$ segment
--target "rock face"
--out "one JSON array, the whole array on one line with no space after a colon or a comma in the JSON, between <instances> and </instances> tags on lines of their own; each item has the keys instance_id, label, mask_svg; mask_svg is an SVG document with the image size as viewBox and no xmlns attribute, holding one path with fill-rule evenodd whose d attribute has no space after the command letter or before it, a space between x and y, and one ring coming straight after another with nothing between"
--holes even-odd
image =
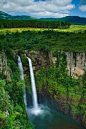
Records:
<instances>
[{"instance_id":1,"label":"rock face","mask_svg":"<svg viewBox=\"0 0 86 129\"><path fill-rule=\"evenodd\" d=\"M79 123L84 127L86 128L86 119L84 119L83 120L83 115L82 115L78 113L75 115L74 114L74 113L71 108L73 106L72 103L72 99L68 98L67 99L67 95L66 97L61 97L63 96L58 95L58 98L55 99L54 97L50 97L52 96L47 93L49 92L43 91L43 88L41 92L43 93L41 94L40 92L38 99L39 97L39 103L45 104L44 105L49 107L50 109L58 111L70 117L75 120L75 121ZM86 118L86 114L85 117Z\"/></svg>"},{"instance_id":2,"label":"rock face","mask_svg":"<svg viewBox=\"0 0 86 129\"><path fill-rule=\"evenodd\" d=\"M85 53L77 53L69 52L65 52L65 53L67 57L66 56L67 63L68 75L71 76L75 76L76 80L77 79L79 78L77 77L84 74L84 70L86 70L86 58ZM52 63L55 64L56 58L52 56L53 52L51 52L50 55L50 61L54 62Z\"/></svg>"},{"instance_id":3,"label":"rock face","mask_svg":"<svg viewBox=\"0 0 86 129\"><path fill-rule=\"evenodd\" d=\"M84 70L86 70L86 58L85 53L77 53L69 52L65 52L65 53L67 56L66 61L67 59L67 63L68 75L71 76L75 76L77 80L78 76L79 76L84 74ZM34 63L35 61L36 63L34 70L40 69L36 66L40 65L39 66L43 65L42 66L46 67L46 64L50 62L51 63L54 65L57 58L55 57L53 57L53 52L49 52L48 55L48 57L43 53L39 51L29 51L28 53L28 50L26 50L22 53L24 54L21 54L21 58L25 57L26 56L30 57ZM15 58L18 53L17 49L16 51L15 49L14 51L12 51Z\"/></svg>"},{"instance_id":4,"label":"rock face","mask_svg":"<svg viewBox=\"0 0 86 129\"><path fill-rule=\"evenodd\" d=\"M82 119L85 118L86 118L86 114L84 114L84 117L78 113L75 116L74 113L72 110L72 105L75 109L74 104L74 100L73 102L72 98L69 98L68 95L64 96L66 97L60 95L56 95L59 97L57 98L56 99L46 92L48 91L44 89L43 88L41 92L40 90L39 101L43 103L44 103L44 104L49 106L50 108L58 111L58 110L74 119L79 123L83 125L85 128L86 126L86 119ZM66 57L67 63L68 75L71 76L75 76L75 77L77 80L79 76L84 74L84 68L86 71L86 60L85 53L76 53L70 52L66 52L64 53L68 56ZM41 66L45 68L46 68L47 64L52 63L54 66L55 68L56 57L53 57L53 52L49 52L47 57L44 53L37 51L32 51L28 52L26 49L22 55L21 53L21 58L25 57L26 56L30 57L32 59L33 63L33 70L35 71L39 70ZM77 104L82 104L84 98L82 97L81 99L73 98L75 99ZM15 57L16 57L17 51L13 51ZM66 94L69 94L67 92L66 92ZM41 93L42 91L42 95Z\"/></svg>"},{"instance_id":5,"label":"rock face","mask_svg":"<svg viewBox=\"0 0 86 129\"><path fill-rule=\"evenodd\" d=\"M78 76L85 74L84 73L84 68L86 71L86 60L85 53L78 53L68 52L66 53L67 57L67 63L68 75L73 76L77 77L76 78L77 80Z\"/></svg>"},{"instance_id":6,"label":"rock face","mask_svg":"<svg viewBox=\"0 0 86 129\"><path fill-rule=\"evenodd\" d=\"M7 61L6 56L3 50L1 53L0 51L0 73L2 73L8 77L6 78L10 81L11 81L10 72L9 73L10 70L8 66L7 65Z\"/></svg>"},{"instance_id":7,"label":"rock face","mask_svg":"<svg viewBox=\"0 0 86 129\"><path fill-rule=\"evenodd\" d=\"M67 59L67 63L68 75L71 76L75 76L76 80L78 77L79 76L84 74L84 70L86 70L86 58L85 53L77 53L69 52L65 52L65 53L67 56L66 61ZM49 62L53 64L54 65L57 58L55 57L53 57L53 52L49 52L48 55L48 57L43 53L39 51L30 51L29 53L27 49L26 51L25 49L24 54L21 54L21 58L27 56L31 58L33 62L37 63L34 65L33 63L34 68L33 66L34 70L36 70L40 69L41 64L43 67L46 67L47 63L49 63ZM14 50L16 51L13 51L14 57L17 55L18 51Z\"/></svg>"},{"instance_id":8,"label":"rock face","mask_svg":"<svg viewBox=\"0 0 86 129\"><path fill-rule=\"evenodd\" d=\"M21 54L21 60L24 56L25 58L26 56L31 58L31 59L33 63L33 68L35 71L40 69L41 66L46 68L47 63L51 62L49 61L49 57L48 57L43 53L39 51L32 51L28 52L28 50L25 50L23 54ZM12 51L15 58L17 58L18 51L16 50L14 51Z\"/></svg>"}]
</instances>

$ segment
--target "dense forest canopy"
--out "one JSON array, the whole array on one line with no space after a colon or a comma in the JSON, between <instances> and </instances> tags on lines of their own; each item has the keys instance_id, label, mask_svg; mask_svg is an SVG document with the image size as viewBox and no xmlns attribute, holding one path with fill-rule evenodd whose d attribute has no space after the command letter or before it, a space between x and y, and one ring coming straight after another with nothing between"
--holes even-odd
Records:
<instances>
[{"instance_id":1,"label":"dense forest canopy","mask_svg":"<svg viewBox=\"0 0 86 129\"><path fill-rule=\"evenodd\" d=\"M28 49L26 50L41 50L45 51L60 50L76 52L86 52L86 31L82 32L78 32L78 35L77 33L67 32L61 32L50 30L46 30L42 31L23 31L20 33L21 32L12 33L12 34L8 31L7 30L6 35L4 34L0 34L0 47L1 45L0 49L8 49L8 48L16 50L19 49L24 50Z\"/></svg>"},{"instance_id":2,"label":"dense forest canopy","mask_svg":"<svg viewBox=\"0 0 86 129\"><path fill-rule=\"evenodd\" d=\"M26 27L41 28L54 28L52 29L57 28L67 28L71 25L70 24L69 22L61 21L44 21L30 20L7 20L3 19L1 20L0 21L0 28L13 28Z\"/></svg>"}]
</instances>

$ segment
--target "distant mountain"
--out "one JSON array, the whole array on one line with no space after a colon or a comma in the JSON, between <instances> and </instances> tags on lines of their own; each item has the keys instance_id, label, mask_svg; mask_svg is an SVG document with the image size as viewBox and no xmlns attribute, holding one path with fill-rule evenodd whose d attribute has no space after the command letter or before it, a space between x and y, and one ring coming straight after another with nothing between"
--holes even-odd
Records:
<instances>
[{"instance_id":1,"label":"distant mountain","mask_svg":"<svg viewBox=\"0 0 86 129\"><path fill-rule=\"evenodd\" d=\"M15 20L36 20L37 18L29 16L24 15L20 16L13 16L1 11L0 12L0 19L4 19Z\"/></svg>"},{"instance_id":2,"label":"distant mountain","mask_svg":"<svg viewBox=\"0 0 86 129\"><path fill-rule=\"evenodd\" d=\"M45 21L66 21L70 23L75 23L82 24L86 24L86 18L84 18L77 16L65 16L67 17L59 18L41 18L38 20Z\"/></svg>"},{"instance_id":3,"label":"distant mountain","mask_svg":"<svg viewBox=\"0 0 86 129\"><path fill-rule=\"evenodd\" d=\"M66 21L73 24L75 23L80 24L86 24L86 18L81 17L77 16L68 16L61 18L38 18L40 19L33 17L24 15L18 16L13 16L8 14L1 11L0 12L0 19L4 19L15 20L33 20L46 21Z\"/></svg>"}]
</instances>

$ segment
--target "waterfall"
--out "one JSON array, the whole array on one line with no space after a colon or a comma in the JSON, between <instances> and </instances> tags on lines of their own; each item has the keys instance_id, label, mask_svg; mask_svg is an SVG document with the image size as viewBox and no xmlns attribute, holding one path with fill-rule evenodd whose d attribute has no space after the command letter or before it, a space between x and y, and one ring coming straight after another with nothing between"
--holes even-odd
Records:
<instances>
[{"instance_id":1,"label":"waterfall","mask_svg":"<svg viewBox=\"0 0 86 129\"><path fill-rule=\"evenodd\" d=\"M33 70L32 63L31 59L28 57L26 58L28 58L30 70L31 82L33 95L33 104L35 109L39 108L38 107L37 98L36 88L35 83L34 74Z\"/></svg>"},{"instance_id":2,"label":"waterfall","mask_svg":"<svg viewBox=\"0 0 86 129\"><path fill-rule=\"evenodd\" d=\"M23 68L20 56L18 56L18 66L20 70L20 76L21 80L24 80L23 72ZM24 84L24 88L25 90L24 95L24 99L25 107L27 105L26 100L26 94L25 83Z\"/></svg>"},{"instance_id":3,"label":"waterfall","mask_svg":"<svg viewBox=\"0 0 86 129\"><path fill-rule=\"evenodd\" d=\"M28 57L27 56L28 59L30 71L31 81L32 90L33 96L33 106L32 113L37 115L42 112L38 105L37 99L37 95L35 83L34 74L33 70L32 63L31 59Z\"/></svg>"}]
</instances>

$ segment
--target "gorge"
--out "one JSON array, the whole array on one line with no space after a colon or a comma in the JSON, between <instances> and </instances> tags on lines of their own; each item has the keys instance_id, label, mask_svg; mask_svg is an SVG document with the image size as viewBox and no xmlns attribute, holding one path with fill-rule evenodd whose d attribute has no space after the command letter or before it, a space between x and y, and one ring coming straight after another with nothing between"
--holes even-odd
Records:
<instances>
[{"instance_id":1,"label":"gorge","mask_svg":"<svg viewBox=\"0 0 86 129\"><path fill-rule=\"evenodd\" d=\"M77 119L75 120L82 124L82 121L81 123L82 119L81 121L80 118L81 120L80 115L78 119L77 114L76 116L72 116L71 108L70 104L69 107L70 105L69 110L67 106L66 108L64 104L66 103L64 103L65 99L66 98L63 99L58 96L58 98L56 98L56 99L51 96L48 94L45 93L47 92L42 90L44 89L40 90L43 92L40 96L39 94L39 101L43 103L45 104L43 105L49 106L51 109L59 111L57 110L59 110L63 113L73 117L73 119ZM81 64L81 66L82 66L85 67L85 58L84 59L83 58L83 62L81 57L83 57L83 54L84 56L85 57L85 55L85 54L82 53L82 54L77 54L79 59L79 56L80 55L81 63L80 60L78 61L77 62L79 62L79 63L76 64L78 65L76 66L80 66L80 65ZM31 52L34 54L31 54L32 58L36 58L37 60L36 53L38 52ZM49 113L47 108L43 107L42 108L43 111L45 108L45 112L47 111L47 113L46 112L45 115L46 117L46 114ZM53 62L54 61L57 59L53 58ZM29 118L30 116L32 114L29 114ZM71 99L67 100L67 101L71 101L69 100ZM62 128L64 127L60 127L58 128ZM73 57L73 54L69 54L72 55ZM71 66L73 66L72 63ZM73 73L72 70L71 73ZM55 129L57 127L56 125ZM70 61L73 62L72 60ZM35 69L34 66L33 68ZM77 128L78 129L80 126ZM73 58L69 58L71 59ZM81 73L83 73L82 71ZM34 119L36 119L35 117ZM68 125L70 126L72 126L70 125ZM36 128L38 129L38 127ZM73 127L71 127L69 127L71 128ZM46 63L45 64L46 66ZM73 126L73 123L72 125ZM40 126L39 127L40 129Z\"/></svg>"},{"instance_id":2,"label":"gorge","mask_svg":"<svg viewBox=\"0 0 86 129\"><path fill-rule=\"evenodd\" d=\"M55 56L55 54L53 58L52 54L54 52L48 53L48 56L43 53L42 53L39 51L33 51L27 52L29 51L24 51L24 52L20 54L21 58L21 60L18 56L18 63L20 63L21 63L21 61L22 60L24 71L23 73L23 69L20 69L22 75L24 72L25 83L27 88L26 89L26 98L27 102L26 107L27 114L30 120L35 124L38 124L34 122L36 122L36 119L38 123L39 119L42 121L39 122L43 125L37 125L37 129L41 127L40 126L44 125L42 122L44 117L45 123L49 123L46 126L49 126L50 129L53 127L56 129L57 125L62 129L64 125L66 128L66 129L70 127L71 128L78 128L76 129L83 128L82 126L76 124L74 125L72 124L76 122L74 121L73 120L68 126L69 127L65 126L65 123L69 124L67 122L68 120L70 122L70 118L60 114L60 112L68 116L69 116L85 127L86 127L86 121L85 116L86 118L85 109L85 93L86 92L82 91L83 86L82 83L79 78L81 76L80 75L84 74L84 70L86 66L85 53L69 53L67 51L65 55L64 52L57 52L59 58L60 54L61 56L61 60L59 60L59 62L62 67L63 64L71 71L68 71L68 74L72 76L74 74L74 76L76 79L77 80L73 82L71 80L70 76L65 75L65 80L64 78L60 78L59 77L60 81L58 79L59 85L56 81L55 76L57 77L56 75L59 75L60 71L63 70L64 72L64 69L60 69L61 70L57 73L54 72L60 70L58 69L56 69L56 65L55 65L57 60ZM30 78L28 66L28 62L26 59L25 54L32 59L33 64L33 68L35 75L36 81L36 85L38 96L38 104L39 107L44 113L45 111L44 116L40 114L38 115L31 114L30 111L31 111L29 107L31 106L33 107L31 100L30 102L30 97L32 93L30 93L30 82L29 84ZM0 60L1 65L0 66L1 72L3 68L4 68L3 72L6 74L8 79L10 80L11 72L9 72L9 67L8 69L6 58L4 52L2 52L2 54L4 58ZM18 51L12 51L13 54L15 58L15 62L17 59L17 55ZM56 122L54 121L51 126L50 122L49 124L50 118L52 120L56 120ZM62 127L62 123L61 119L65 121ZM64 87L63 84L64 83L69 87ZM23 76L20 76L22 80L23 80ZM76 81L78 81L78 86L75 84L77 84ZM53 123L57 123L56 124L54 127ZM67 61L67 63L65 63L65 58ZM19 64L21 68L23 66L20 64ZM75 68L75 75L73 72ZM63 79L66 81L62 83ZM72 87L68 85L71 84L72 86ZM53 111L57 111L57 113L55 112ZM52 115L50 114L54 114L54 116ZM60 63L62 62L63 60L63 63ZM58 66L58 61L57 64ZM48 119L49 121L46 120ZM46 127L44 127L44 128L45 129ZM3 62L4 60L4 64ZM58 120L58 124L57 122ZM60 126L61 124L61 128Z\"/></svg>"},{"instance_id":3,"label":"gorge","mask_svg":"<svg viewBox=\"0 0 86 129\"><path fill-rule=\"evenodd\" d=\"M1 129L7 128L10 129L16 128L21 129L29 129L48 128L52 129L63 128L69 129L73 128L86 128L86 32L84 29L78 31L75 26L71 26L71 30L70 28L63 30L64 29L56 30L53 29L49 30L40 30L29 28L33 30L28 30L20 28L9 29L3 29L0 33L0 125ZM32 98L33 92L32 94L31 82L36 85L37 95ZM35 82L31 81L32 73L30 76L30 68L33 69L34 74ZM30 66L31 62L28 62L28 56L32 61L32 66ZM33 100L37 97L36 101ZM41 112L39 114L39 108ZM36 111L34 107L38 110ZM81 27L84 28L86 26Z\"/></svg>"},{"instance_id":4,"label":"gorge","mask_svg":"<svg viewBox=\"0 0 86 129\"><path fill-rule=\"evenodd\" d=\"M80 129L84 128L83 129L85 128L82 127L74 121L73 120L69 118L64 115L63 115L59 112L54 111L49 109L48 107L41 105L40 104L38 108L37 99L37 98L35 86L34 74L33 73L31 59L27 57L29 62L30 70L32 88L33 100L33 108L29 107L29 108L26 107L27 114L30 120L36 125L36 129L40 129L40 128L44 129L48 128L46 129L64 129L62 128L68 129L66 128L70 129L69 128L77 129L81 128ZM21 74L23 77L22 69L21 67L20 72L21 70ZM19 55L18 57L18 63L20 59L21 62ZM49 103L49 100L47 100L48 102L46 103ZM27 100L28 102L28 97ZM44 101L46 101L45 99ZM22 62L21 63L22 65Z\"/></svg>"}]
</instances>

